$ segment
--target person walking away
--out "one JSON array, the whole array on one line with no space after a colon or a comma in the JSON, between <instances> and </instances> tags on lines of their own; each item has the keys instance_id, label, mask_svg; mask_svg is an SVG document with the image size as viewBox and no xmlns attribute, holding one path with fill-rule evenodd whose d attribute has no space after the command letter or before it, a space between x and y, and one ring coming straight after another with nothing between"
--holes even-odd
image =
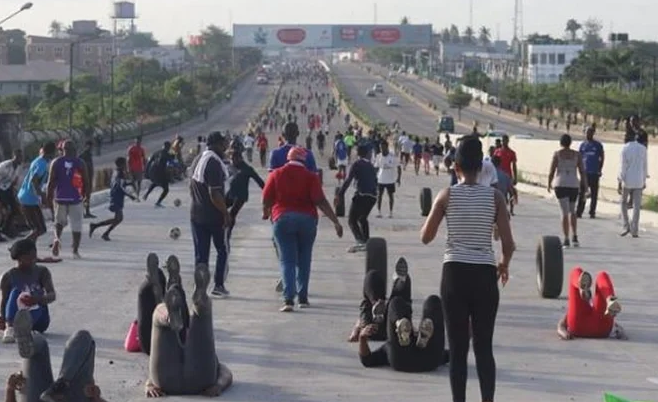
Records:
<instances>
[{"instance_id":1,"label":"person walking away","mask_svg":"<svg viewBox=\"0 0 658 402\"><path fill-rule=\"evenodd\" d=\"M95 230L101 227L110 226L103 234L101 238L106 241L111 241L109 235L123 220L123 213L125 198L126 196L135 201L140 201L138 198L126 192L126 166L127 162L124 157L120 157L115 160L115 169L111 181L109 210L114 213L114 217L110 219L97 223L90 223L89 228L89 237L91 238Z\"/></svg>"},{"instance_id":2,"label":"person walking away","mask_svg":"<svg viewBox=\"0 0 658 402\"><path fill-rule=\"evenodd\" d=\"M630 233L634 239L639 237L639 222L643 189L646 188L646 179L648 175L647 147L643 146L636 137L635 141L627 142L623 147L621 153L621 164L618 179L618 191L622 198L621 209L623 224L623 230L620 236L625 236ZM627 199L630 199L633 205L633 213L632 220L629 222Z\"/></svg>"},{"instance_id":3,"label":"person walking away","mask_svg":"<svg viewBox=\"0 0 658 402\"><path fill-rule=\"evenodd\" d=\"M563 134L560 140L560 149L554 153L549 171L547 190L550 193L555 187L555 195L558 200L562 214L562 229L564 237L563 247L567 248L572 246L579 247L579 241L577 233L577 227L576 204L579 194L580 189L584 189L588 188L587 177L583 168L583 162L580 153L571 149L570 148L572 141L570 134ZM570 242L569 235L569 228L571 227L572 237Z\"/></svg>"},{"instance_id":4,"label":"person walking away","mask_svg":"<svg viewBox=\"0 0 658 402\"><path fill-rule=\"evenodd\" d=\"M70 223L73 241L73 256L77 259L81 258L79 252L83 220L83 200L87 198L89 182L84 162L76 156L74 141L68 140L64 144L62 156L54 159L50 165L47 193L48 203L54 205L55 221L55 239L52 246L52 255L58 257L61 245L61 237L64 227Z\"/></svg>"},{"instance_id":5,"label":"person walking away","mask_svg":"<svg viewBox=\"0 0 658 402\"><path fill-rule=\"evenodd\" d=\"M326 136L324 132L323 131L319 131L316 136L316 140L319 154L324 157L324 152L326 140ZM328 130L326 130L326 131L328 135Z\"/></svg>"},{"instance_id":6,"label":"person walking away","mask_svg":"<svg viewBox=\"0 0 658 402\"><path fill-rule=\"evenodd\" d=\"M338 237L342 237L343 229L331 206L325 197L317 174L308 170L304 163L307 159L307 152L304 148L296 146L291 148L287 158L289 162L284 166L271 172L268 176L263 191L263 220L271 219L273 223L273 232L278 251L283 286L284 304L279 311L288 312L294 311L294 300L296 295L300 308L309 307L308 294L313 247L317 232L318 218L318 208L331 220Z\"/></svg>"},{"instance_id":7,"label":"person walking away","mask_svg":"<svg viewBox=\"0 0 658 402\"><path fill-rule=\"evenodd\" d=\"M263 134L262 132L258 134L256 141L256 145L258 149L259 153L259 157L262 169L266 166L267 160L268 142L266 137L264 133Z\"/></svg>"},{"instance_id":8,"label":"person walking away","mask_svg":"<svg viewBox=\"0 0 658 402\"><path fill-rule=\"evenodd\" d=\"M334 146L334 157L336 161L336 164L338 171L336 176L339 184L346 176L346 171L349 160L349 148L344 140L343 135L339 133L336 137L336 140Z\"/></svg>"},{"instance_id":9,"label":"person walking away","mask_svg":"<svg viewBox=\"0 0 658 402\"><path fill-rule=\"evenodd\" d=\"M381 144L381 154L378 155L376 159L375 166L378 169L377 174L377 188L378 186L377 202L378 218L382 218L381 208L384 191L387 191L389 202L389 218L393 218L394 196L397 186L401 186L401 177L402 169L397 158L389 152L389 145L385 140Z\"/></svg>"},{"instance_id":10,"label":"person walking away","mask_svg":"<svg viewBox=\"0 0 658 402\"><path fill-rule=\"evenodd\" d=\"M441 190L435 199L431 210L420 232L422 244L428 244L436 237L440 225L445 217L447 231L440 296L442 301L449 347L449 374L453 402L466 402L467 360L470 340L468 323L472 323L473 348L480 385L481 401L494 402L496 367L492 344L499 299L498 279L505 286L509 278L509 266L515 248L505 201L501 193L490 187L478 184L478 178L483 159L482 143L478 138L470 137L458 144L454 164L460 180L459 184ZM492 245L492 230L494 222L498 227L502 245L502 252L498 264Z\"/></svg>"},{"instance_id":11,"label":"person walking away","mask_svg":"<svg viewBox=\"0 0 658 402\"><path fill-rule=\"evenodd\" d=\"M222 159L227 145L225 137L219 132L214 132L208 135L206 143L208 149L196 158L191 167L193 174L190 181L191 205L190 214L194 246L195 264L208 264L209 260L211 240L214 245L217 254L215 268L213 296L224 297L231 295L225 287L225 282L228 271L228 251L226 241L226 231L231 225L231 219L226 202L225 193L228 170Z\"/></svg>"},{"instance_id":12,"label":"person walking away","mask_svg":"<svg viewBox=\"0 0 658 402\"><path fill-rule=\"evenodd\" d=\"M292 113L288 117L289 121L285 125L283 134L281 138L282 144L277 148L271 151L268 170L271 171L285 165L286 163L287 154L292 147L296 146L299 135L299 129L296 122L293 119ZM310 171L317 172L317 166L316 161L312 152L308 151L306 154L307 158L305 165Z\"/></svg>"},{"instance_id":13,"label":"person walking away","mask_svg":"<svg viewBox=\"0 0 658 402\"><path fill-rule=\"evenodd\" d=\"M344 196L352 181L355 181L356 190L351 203L348 216L348 223L357 244L348 249L348 252L353 253L366 250L366 244L370 236L368 217L377 200L377 171L368 158L368 147L365 145L359 145L357 149L358 160L351 165L349 173L334 201L334 205L337 205L340 198Z\"/></svg>"},{"instance_id":14,"label":"person walking away","mask_svg":"<svg viewBox=\"0 0 658 402\"><path fill-rule=\"evenodd\" d=\"M430 163L432 156L431 146L429 141L429 137L426 137L424 141L422 157L424 170L426 175L430 175Z\"/></svg>"},{"instance_id":15,"label":"person walking away","mask_svg":"<svg viewBox=\"0 0 658 402\"><path fill-rule=\"evenodd\" d=\"M42 235L47 232L45 221L41 207L47 205L47 194L43 191L48 181L49 165L51 160L55 157L57 151L55 142L48 142L42 148L39 156L32 161L28 170L18 191L17 197L19 202L26 222L31 231L27 237L35 242Z\"/></svg>"},{"instance_id":16,"label":"person walking away","mask_svg":"<svg viewBox=\"0 0 658 402\"><path fill-rule=\"evenodd\" d=\"M49 304L57 300L51 274L48 268L37 264L37 253L35 241L29 239L22 239L14 243L10 249L11 259L17 262L17 266L6 272L0 280L0 292L2 293L0 303L0 330L4 330L3 343L15 343L14 326L14 320L19 310L28 310L32 320L31 330L43 333L47 330L50 324Z\"/></svg>"},{"instance_id":17,"label":"person walking away","mask_svg":"<svg viewBox=\"0 0 658 402\"><path fill-rule=\"evenodd\" d=\"M254 136L253 132L249 132L245 137L243 141L243 143L248 163L252 163L253 159L253 150L255 142Z\"/></svg>"},{"instance_id":18,"label":"person walking away","mask_svg":"<svg viewBox=\"0 0 658 402\"><path fill-rule=\"evenodd\" d=\"M313 147L313 142L312 131L309 131L306 137L305 138L305 145L306 149L312 151Z\"/></svg>"},{"instance_id":19,"label":"person walking away","mask_svg":"<svg viewBox=\"0 0 658 402\"><path fill-rule=\"evenodd\" d=\"M407 136L405 132L403 132L399 140L400 141L401 159L401 163L404 170L405 170L410 161L410 157L413 150L414 142L411 138Z\"/></svg>"},{"instance_id":20,"label":"person walking away","mask_svg":"<svg viewBox=\"0 0 658 402\"><path fill-rule=\"evenodd\" d=\"M137 197L140 197L142 183L144 176L145 168L147 163L145 151L142 145L142 141L141 137L137 137L133 145L130 146L127 153L128 157L128 169L130 178L135 187Z\"/></svg>"},{"instance_id":21,"label":"person walking away","mask_svg":"<svg viewBox=\"0 0 658 402\"><path fill-rule=\"evenodd\" d=\"M420 142L420 137L416 136L414 140L414 143L412 149L414 165L414 170L416 175L420 174L419 173L420 167L421 166L423 150L423 146Z\"/></svg>"},{"instance_id":22,"label":"person walking away","mask_svg":"<svg viewBox=\"0 0 658 402\"><path fill-rule=\"evenodd\" d=\"M230 254L230 242L238 214L249 198L249 182L252 178L262 190L265 183L255 170L244 159L241 153L231 149L230 156L231 167L235 172L231 176L230 183L226 197L228 205L230 208L229 213L231 217L231 223L227 231L227 247Z\"/></svg>"},{"instance_id":23,"label":"person walking away","mask_svg":"<svg viewBox=\"0 0 658 402\"><path fill-rule=\"evenodd\" d=\"M84 151L79 154L79 158L84 162L87 172L87 176L89 179L89 184L87 187L88 194L86 194L86 201L84 205L85 212L84 213L84 219L95 219L96 217L90 211L90 201L91 193L93 190L94 166L93 163L93 143L91 140L87 140L85 143Z\"/></svg>"},{"instance_id":24,"label":"person walking away","mask_svg":"<svg viewBox=\"0 0 658 402\"><path fill-rule=\"evenodd\" d=\"M441 162L443 158L443 153L444 149L438 137L436 142L430 146L430 152L432 156L432 164L434 168L435 172L437 176L439 175Z\"/></svg>"},{"instance_id":25,"label":"person walking away","mask_svg":"<svg viewBox=\"0 0 658 402\"><path fill-rule=\"evenodd\" d=\"M596 211L599 189L599 183L605 158L603 145L598 141L594 139L595 131L594 127L588 127L586 131L586 140L580 144L579 151L582 157L585 172L589 189L581 189L578 201L576 216L581 219L585 208L587 190L589 190L590 198L590 202L589 215L592 220L596 217Z\"/></svg>"},{"instance_id":26,"label":"person walking away","mask_svg":"<svg viewBox=\"0 0 658 402\"><path fill-rule=\"evenodd\" d=\"M170 177L169 179L168 164L173 158L170 152L171 148L171 144L169 141L165 141L161 150L155 152L150 158L146 166L146 172L151 183L143 197L143 201L147 201L149 194L157 187L162 187L162 192L155 205L156 208L163 208L162 202L168 194Z\"/></svg>"},{"instance_id":27,"label":"person walking away","mask_svg":"<svg viewBox=\"0 0 658 402\"><path fill-rule=\"evenodd\" d=\"M17 234L14 224L15 218L20 215L19 207L16 198L16 188L19 178L22 173L23 157L22 149L15 149L13 152L13 158L0 163L0 203L5 211L0 226L2 233L13 239ZM6 241L0 234L0 242Z\"/></svg>"},{"instance_id":28,"label":"person walking away","mask_svg":"<svg viewBox=\"0 0 658 402\"><path fill-rule=\"evenodd\" d=\"M517 170L517 157L515 151L510 148L509 143L509 137L506 133L502 137L501 146L495 148L493 156L499 156L501 164L500 167L513 181L513 185L517 184L518 171Z\"/></svg>"}]
</instances>

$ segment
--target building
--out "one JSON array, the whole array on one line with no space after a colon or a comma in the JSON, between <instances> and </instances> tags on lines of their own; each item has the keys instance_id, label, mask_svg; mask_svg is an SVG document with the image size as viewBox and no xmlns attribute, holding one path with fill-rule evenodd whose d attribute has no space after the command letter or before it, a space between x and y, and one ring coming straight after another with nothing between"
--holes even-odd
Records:
<instances>
[{"instance_id":1,"label":"building","mask_svg":"<svg viewBox=\"0 0 658 402\"><path fill-rule=\"evenodd\" d=\"M30 98L40 98L43 94L42 90L45 84L54 81L65 81L69 80L70 68L68 64L62 62L52 61L34 61L24 65L0 65L0 97L15 95L24 95Z\"/></svg>"},{"instance_id":2,"label":"building","mask_svg":"<svg viewBox=\"0 0 658 402\"><path fill-rule=\"evenodd\" d=\"M185 49L181 49L174 45L163 45L158 47L150 48L134 49L130 55L139 58L158 61L161 67L170 71L180 71L185 67L187 59L187 53Z\"/></svg>"},{"instance_id":3,"label":"building","mask_svg":"<svg viewBox=\"0 0 658 402\"><path fill-rule=\"evenodd\" d=\"M462 58L462 62L457 64L457 68L454 75L461 77L464 71L475 69L484 72L492 81L501 80L516 79L517 69L519 62L517 56L511 53L474 52L464 52Z\"/></svg>"},{"instance_id":4,"label":"building","mask_svg":"<svg viewBox=\"0 0 658 402\"><path fill-rule=\"evenodd\" d=\"M8 46L4 43L0 43L0 65L5 65L9 64L8 55Z\"/></svg>"},{"instance_id":5,"label":"building","mask_svg":"<svg viewBox=\"0 0 658 402\"><path fill-rule=\"evenodd\" d=\"M538 45L532 44L528 44L526 54L527 68L522 74L530 84L547 84L558 83L561 79L564 71L585 47L581 44L544 44Z\"/></svg>"}]
</instances>

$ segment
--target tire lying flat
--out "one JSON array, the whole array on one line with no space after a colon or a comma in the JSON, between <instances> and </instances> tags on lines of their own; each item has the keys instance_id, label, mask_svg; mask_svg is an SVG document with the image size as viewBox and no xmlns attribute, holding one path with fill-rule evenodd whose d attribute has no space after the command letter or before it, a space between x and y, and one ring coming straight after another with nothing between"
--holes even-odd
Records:
<instances>
[{"instance_id":1,"label":"tire lying flat","mask_svg":"<svg viewBox=\"0 0 658 402\"><path fill-rule=\"evenodd\" d=\"M335 204L335 212L338 217L344 217L345 215L345 200L344 196L339 196L340 194L340 187L336 187L335 190L335 197L338 197L338 202L336 206Z\"/></svg>"},{"instance_id":2,"label":"tire lying flat","mask_svg":"<svg viewBox=\"0 0 658 402\"><path fill-rule=\"evenodd\" d=\"M383 277L385 285L386 284L388 275L387 266L387 244L385 238L371 237L366 244L366 254L365 269L366 273L372 270L380 272Z\"/></svg>"},{"instance_id":3,"label":"tire lying flat","mask_svg":"<svg viewBox=\"0 0 658 402\"><path fill-rule=\"evenodd\" d=\"M421 189L420 196L420 200L421 216L425 217L429 215L432 205L432 192L430 188L425 187Z\"/></svg>"},{"instance_id":4,"label":"tire lying flat","mask_svg":"<svg viewBox=\"0 0 658 402\"><path fill-rule=\"evenodd\" d=\"M537 285L540 297L548 299L554 299L559 297L562 292L564 276L563 249L561 239L556 236L542 236L539 240L536 253Z\"/></svg>"}]
</instances>

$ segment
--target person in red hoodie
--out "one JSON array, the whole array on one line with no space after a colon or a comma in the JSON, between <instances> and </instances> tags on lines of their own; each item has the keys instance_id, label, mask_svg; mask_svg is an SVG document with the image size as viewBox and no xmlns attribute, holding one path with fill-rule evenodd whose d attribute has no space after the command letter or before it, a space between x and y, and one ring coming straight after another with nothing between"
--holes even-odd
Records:
<instances>
[{"instance_id":1,"label":"person in red hoodie","mask_svg":"<svg viewBox=\"0 0 658 402\"><path fill-rule=\"evenodd\" d=\"M271 219L273 223L273 232L278 252L283 285L284 304L280 310L281 312L293 312L295 295L297 296L300 309L309 307L308 292L313 247L317 232L318 218L318 208L333 222L337 237L342 237L343 229L324 193L317 174L308 170L304 163L307 158L307 151L302 147L292 145L287 155L287 164L270 172L263 190L263 220Z\"/></svg>"}]
</instances>

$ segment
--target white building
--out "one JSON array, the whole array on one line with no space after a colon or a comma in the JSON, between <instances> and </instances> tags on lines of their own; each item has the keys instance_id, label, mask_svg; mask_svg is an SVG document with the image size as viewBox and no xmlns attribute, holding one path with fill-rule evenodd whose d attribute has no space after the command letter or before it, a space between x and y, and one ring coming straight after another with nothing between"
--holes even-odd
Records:
<instances>
[{"instance_id":1,"label":"white building","mask_svg":"<svg viewBox=\"0 0 658 402\"><path fill-rule=\"evenodd\" d=\"M566 67L570 65L572 61L578 57L579 53L583 50L584 46L577 44L559 44L537 45L529 44L527 47L527 71L526 69L527 82L534 84L550 84L559 82Z\"/></svg>"},{"instance_id":2,"label":"white building","mask_svg":"<svg viewBox=\"0 0 658 402\"><path fill-rule=\"evenodd\" d=\"M132 56L150 60L157 60L160 64L160 66L168 70L178 71L184 68L186 61L186 49L181 49L174 45L162 45L162 46L151 48L136 49L132 51Z\"/></svg>"}]
</instances>

